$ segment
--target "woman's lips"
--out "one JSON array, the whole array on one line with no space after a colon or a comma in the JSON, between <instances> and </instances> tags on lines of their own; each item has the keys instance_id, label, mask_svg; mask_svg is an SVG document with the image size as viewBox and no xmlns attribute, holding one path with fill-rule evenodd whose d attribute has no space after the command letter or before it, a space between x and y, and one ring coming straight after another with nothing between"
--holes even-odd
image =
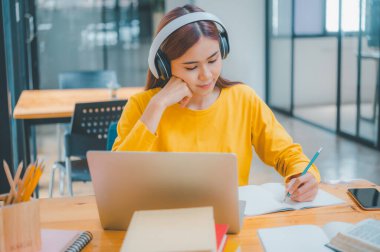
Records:
<instances>
[{"instance_id":1,"label":"woman's lips","mask_svg":"<svg viewBox=\"0 0 380 252\"><path fill-rule=\"evenodd\" d=\"M205 90L210 88L212 84L213 83L208 83L210 84L200 85L198 85L196 86L202 89L206 89Z\"/></svg>"}]
</instances>

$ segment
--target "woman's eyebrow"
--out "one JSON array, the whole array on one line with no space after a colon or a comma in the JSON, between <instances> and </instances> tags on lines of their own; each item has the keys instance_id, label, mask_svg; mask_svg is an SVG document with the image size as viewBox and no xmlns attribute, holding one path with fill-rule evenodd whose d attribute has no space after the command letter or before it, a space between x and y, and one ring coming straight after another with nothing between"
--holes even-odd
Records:
<instances>
[{"instance_id":1,"label":"woman's eyebrow","mask_svg":"<svg viewBox=\"0 0 380 252\"><path fill-rule=\"evenodd\" d=\"M183 64L194 64L199 62L197 61L191 61L182 63ZM209 59L215 56L218 52L217 50L216 52L215 52L206 59Z\"/></svg>"}]
</instances>

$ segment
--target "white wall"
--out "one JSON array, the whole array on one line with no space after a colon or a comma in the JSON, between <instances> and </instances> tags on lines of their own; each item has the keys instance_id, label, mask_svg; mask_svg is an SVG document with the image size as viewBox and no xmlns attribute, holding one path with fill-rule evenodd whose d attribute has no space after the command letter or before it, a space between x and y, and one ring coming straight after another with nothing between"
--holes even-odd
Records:
<instances>
[{"instance_id":1,"label":"white wall","mask_svg":"<svg viewBox=\"0 0 380 252\"><path fill-rule=\"evenodd\" d=\"M238 5L236 1L224 0L212 1L214 0L196 0L192 1L170 0L166 0L166 7L167 11L177 6L181 6L187 3L193 3L201 8L218 16L226 27L229 36L230 46L230 53L224 62L223 71L223 76L231 80L241 81L254 88L259 95L263 98L265 95L265 68L264 64L265 58L265 0L239 0Z\"/></svg>"}]
</instances>

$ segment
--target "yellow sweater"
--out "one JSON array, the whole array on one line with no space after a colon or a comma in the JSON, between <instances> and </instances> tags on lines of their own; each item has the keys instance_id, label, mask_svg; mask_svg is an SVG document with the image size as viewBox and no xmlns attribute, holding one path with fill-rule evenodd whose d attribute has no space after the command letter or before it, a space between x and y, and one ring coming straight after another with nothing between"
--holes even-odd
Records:
<instances>
[{"instance_id":1,"label":"yellow sweater","mask_svg":"<svg viewBox=\"0 0 380 252\"><path fill-rule=\"evenodd\" d=\"M112 150L117 151L146 151L191 152L221 152L236 153L238 162L238 173L239 185L247 185L249 176L253 147L260 158L268 165L273 167L286 179L290 176L302 172L310 160L303 153L300 145L296 144L276 119L268 107L249 86L240 84L227 88L223 88L217 100L208 108L204 110L192 110L182 107L178 104L168 107L163 114L155 134L151 133L143 123L139 120L150 100L160 89L159 88L148 90L133 96L128 101L117 126L118 136L115 141ZM320 181L320 176L317 168L313 166L309 171Z\"/></svg>"}]
</instances>

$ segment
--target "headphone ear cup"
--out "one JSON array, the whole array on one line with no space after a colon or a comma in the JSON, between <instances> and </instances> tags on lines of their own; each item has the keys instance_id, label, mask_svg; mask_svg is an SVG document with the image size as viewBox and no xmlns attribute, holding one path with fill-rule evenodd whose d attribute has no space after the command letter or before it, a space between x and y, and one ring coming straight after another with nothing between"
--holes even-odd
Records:
<instances>
[{"instance_id":1,"label":"headphone ear cup","mask_svg":"<svg viewBox=\"0 0 380 252\"><path fill-rule=\"evenodd\" d=\"M227 56L229 52L229 44L227 34L225 32L221 32L219 33L220 47L221 55L222 59L225 59Z\"/></svg>"},{"instance_id":2,"label":"headphone ear cup","mask_svg":"<svg viewBox=\"0 0 380 252\"><path fill-rule=\"evenodd\" d=\"M170 63L163 52L160 50L158 50L156 55L155 58L155 66L160 79L164 80L165 81L169 80L171 76L171 68Z\"/></svg>"}]
</instances>

